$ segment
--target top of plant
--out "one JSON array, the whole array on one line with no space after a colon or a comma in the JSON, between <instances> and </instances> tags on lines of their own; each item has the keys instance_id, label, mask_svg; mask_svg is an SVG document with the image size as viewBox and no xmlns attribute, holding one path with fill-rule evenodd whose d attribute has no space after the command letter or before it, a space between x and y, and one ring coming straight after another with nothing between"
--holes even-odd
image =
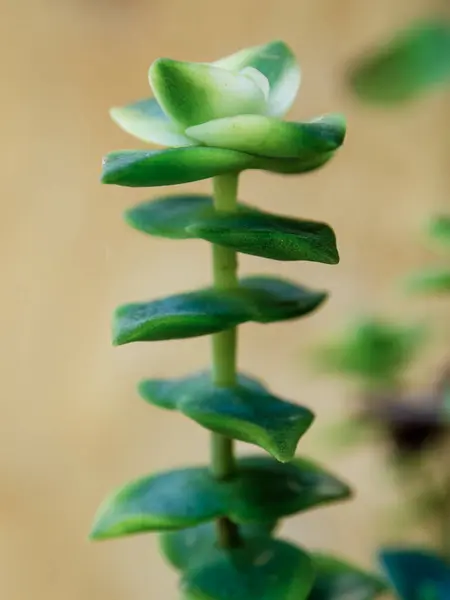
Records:
<instances>
[{"instance_id":1,"label":"top of plant","mask_svg":"<svg viewBox=\"0 0 450 600\"><path fill-rule=\"evenodd\" d=\"M171 147L172 151L159 151L159 155L130 151L111 153L105 160L102 182L136 186L165 185L197 180L246 169L261 169L281 173L301 173L315 169L325 164L342 144L345 136L345 121L341 115L326 115L307 122L290 122L281 120L295 100L301 81L300 69L291 50L284 42L274 41L267 44L241 50L234 54L210 63L197 63L158 58L149 68L149 81L154 97L110 110L112 118L122 129L143 141L162 146ZM145 172L140 162L151 156L158 176L149 175L148 163L145 164Z\"/></svg>"},{"instance_id":2,"label":"top of plant","mask_svg":"<svg viewBox=\"0 0 450 600\"><path fill-rule=\"evenodd\" d=\"M230 56L211 63L196 63L160 58L153 62L149 70L149 82L155 98L146 101L154 107L154 122L147 120L144 128L143 120L139 118L141 103L111 110L111 117L128 132L144 141L169 146L183 146L198 145L199 140L190 128L214 120L241 115L263 115L280 118L289 110L296 97L300 84L300 69L292 52L283 42L274 42L263 46L242 50Z\"/></svg>"}]
</instances>

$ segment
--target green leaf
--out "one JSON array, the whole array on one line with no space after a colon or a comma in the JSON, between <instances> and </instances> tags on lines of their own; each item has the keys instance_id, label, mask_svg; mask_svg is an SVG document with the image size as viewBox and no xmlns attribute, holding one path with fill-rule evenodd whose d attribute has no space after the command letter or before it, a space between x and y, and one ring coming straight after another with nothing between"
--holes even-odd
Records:
<instances>
[{"instance_id":1,"label":"green leaf","mask_svg":"<svg viewBox=\"0 0 450 600\"><path fill-rule=\"evenodd\" d=\"M176 409L206 428L232 438L260 446L281 462L286 462L293 458L299 440L311 425L314 417L313 413L306 408L280 399L270 394L258 381L241 375L237 385L233 387L218 387L213 384L210 373L202 373L174 380L147 380L140 383L139 392L146 401L167 409Z\"/></svg>"},{"instance_id":2,"label":"green leaf","mask_svg":"<svg viewBox=\"0 0 450 600\"><path fill-rule=\"evenodd\" d=\"M277 159L271 158L255 157L255 161L253 166L249 167L249 169L256 169L287 175L295 175L309 173L322 167L329 162L336 152L333 151L331 152L324 152L308 158L307 157L292 159Z\"/></svg>"},{"instance_id":3,"label":"green leaf","mask_svg":"<svg viewBox=\"0 0 450 600\"><path fill-rule=\"evenodd\" d=\"M129 150L113 152L106 156L103 163L102 183L134 187L148 187L179 184L206 179L219 175L251 168L255 160L251 155L218 148L193 147L151 151L135 151Z\"/></svg>"},{"instance_id":4,"label":"green leaf","mask_svg":"<svg viewBox=\"0 0 450 600\"><path fill-rule=\"evenodd\" d=\"M255 81L255 77L242 73L232 72L214 65L184 62L163 58L159 58L153 63L149 71L149 80L155 96L161 107L168 116L183 127L188 127L215 119L243 114L263 114L266 109L266 98L263 88Z\"/></svg>"},{"instance_id":5,"label":"green leaf","mask_svg":"<svg viewBox=\"0 0 450 600\"><path fill-rule=\"evenodd\" d=\"M182 596L183 600L303 600L307 598L314 579L314 569L311 559L303 550L283 541L261 538L249 540L244 547L227 551L219 550L213 551L209 560L197 568L184 573L181 583Z\"/></svg>"},{"instance_id":6,"label":"green leaf","mask_svg":"<svg viewBox=\"0 0 450 600\"><path fill-rule=\"evenodd\" d=\"M193 527L176 531L171 531L160 534L159 538L161 551L170 564L179 570L184 571L203 564L211 558L211 553L216 550L217 540L216 522L213 521ZM259 537L269 537L276 527L276 522L243 524L239 528L239 536L243 538L245 543L248 538Z\"/></svg>"},{"instance_id":7,"label":"green leaf","mask_svg":"<svg viewBox=\"0 0 450 600\"><path fill-rule=\"evenodd\" d=\"M439 267L435 268L428 268L428 269L410 276L407 281L407 289L412 292L429 293L446 293L450 292L450 269L445 267Z\"/></svg>"},{"instance_id":8,"label":"green leaf","mask_svg":"<svg viewBox=\"0 0 450 600\"><path fill-rule=\"evenodd\" d=\"M444 583L429 583L427 582L421 587L419 595L420 600L448 600L450 592L450 586Z\"/></svg>"},{"instance_id":9,"label":"green leaf","mask_svg":"<svg viewBox=\"0 0 450 600\"><path fill-rule=\"evenodd\" d=\"M450 568L438 555L428 550L415 548L406 550L400 549L384 549L380 554L380 562L393 588L402 600L424 600L423 592L428 588L428 593L434 587L436 591L435 600L447 599L450 591ZM437 591L442 591L442 595L438 595Z\"/></svg>"},{"instance_id":10,"label":"green leaf","mask_svg":"<svg viewBox=\"0 0 450 600\"><path fill-rule=\"evenodd\" d=\"M365 101L383 104L404 102L439 86L450 82L450 21L442 18L416 22L410 27L398 33L373 54L365 57L357 64L351 74L350 80L352 88Z\"/></svg>"},{"instance_id":11,"label":"green leaf","mask_svg":"<svg viewBox=\"0 0 450 600\"><path fill-rule=\"evenodd\" d=\"M189 139L184 133L184 128L168 118L154 98L150 98L136 102L123 107L115 107L110 110L110 115L114 122L126 132L143 141L161 145L178 147L196 145L195 140Z\"/></svg>"},{"instance_id":12,"label":"green leaf","mask_svg":"<svg viewBox=\"0 0 450 600\"><path fill-rule=\"evenodd\" d=\"M135 481L116 491L100 508L91 535L92 539L106 539L144 532L174 530L193 526L222 517L228 517L236 523L256 523L272 521L288 515L347 498L352 494L349 487L314 463L298 457L290 463L284 464L268 457L244 457L237 461L238 472L235 478L224 481L217 480L212 476L208 467L191 467L154 475Z\"/></svg>"},{"instance_id":13,"label":"green leaf","mask_svg":"<svg viewBox=\"0 0 450 600\"><path fill-rule=\"evenodd\" d=\"M339 115L327 115L308 122L288 122L265 116L250 114L218 119L188 128L185 133L190 137L207 146L224 148L248 153L265 157L282 158L311 158L315 154L335 150L343 144L346 128L345 120Z\"/></svg>"},{"instance_id":14,"label":"green leaf","mask_svg":"<svg viewBox=\"0 0 450 600\"><path fill-rule=\"evenodd\" d=\"M220 148L198 147L191 147L152 151L130 150L125 150L109 153L103 160L102 183L131 187L153 187L167 185L174 185L206 179L225 174L250 169L258 169L276 173L295 175L311 172L324 166L333 156L335 152L324 152L313 156L293 159L278 159L257 157L244 153Z\"/></svg>"},{"instance_id":15,"label":"green leaf","mask_svg":"<svg viewBox=\"0 0 450 600\"><path fill-rule=\"evenodd\" d=\"M410 363L417 353L424 341L424 328L417 326L400 326L375 319L365 319L354 323L346 333L339 339L323 345L318 351L316 358L323 368L338 373L357 377L364 382L376 386L380 384L386 386L394 384L398 379L400 374Z\"/></svg>"},{"instance_id":16,"label":"green leaf","mask_svg":"<svg viewBox=\"0 0 450 600\"><path fill-rule=\"evenodd\" d=\"M328 297L325 292L313 291L285 280L269 277L257 276L241 279L239 288L235 290L219 290L211 288L171 296L146 303L139 303L123 305L116 310L113 323L113 343L119 345L139 341L153 341L194 337L211 334L228 329L247 322L270 323L298 318L314 311Z\"/></svg>"},{"instance_id":17,"label":"green leaf","mask_svg":"<svg viewBox=\"0 0 450 600\"><path fill-rule=\"evenodd\" d=\"M315 553L312 557L316 571L316 578L308 600L372 600L382 593L386 591L387 586L382 578L373 574L365 572L359 568L328 555L320 553Z\"/></svg>"},{"instance_id":18,"label":"green leaf","mask_svg":"<svg viewBox=\"0 0 450 600\"><path fill-rule=\"evenodd\" d=\"M332 264L338 264L339 258L334 231L327 224L291 218L252 210L236 214L215 214L189 226L188 231L197 237L220 245L232 248L239 252L275 260L290 261L300 260Z\"/></svg>"},{"instance_id":19,"label":"green leaf","mask_svg":"<svg viewBox=\"0 0 450 600\"><path fill-rule=\"evenodd\" d=\"M446 215L436 215L431 219L429 223L428 230L429 235L432 239L446 247L450 247L450 216Z\"/></svg>"},{"instance_id":20,"label":"green leaf","mask_svg":"<svg viewBox=\"0 0 450 600\"><path fill-rule=\"evenodd\" d=\"M232 55L215 62L215 66L235 71L239 71L249 67L255 68L265 76L269 83L269 95L266 112L270 116L281 117L290 109L296 97L300 85L301 75L295 56L290 48L282 41L276 40L267 44L242 50Z\"/></svg>"},{"instance_id":21,"label":"green leaf","mask_svg":"<svg viewBox=\"0 0 450 600\"><path fill-rule=\"evenodd\" d=\"M239 204L239 212L235 214L214 211L212 197L204 195L177 195L161 198L140 204L126 212L126 220L132 227L147 234L177 239L199 238L235 249L239 252L279 260L305 260L337 265L339 259L334 232L327 224L275 215L252 208L243 204Z\"/></svg>"}]
</instances>

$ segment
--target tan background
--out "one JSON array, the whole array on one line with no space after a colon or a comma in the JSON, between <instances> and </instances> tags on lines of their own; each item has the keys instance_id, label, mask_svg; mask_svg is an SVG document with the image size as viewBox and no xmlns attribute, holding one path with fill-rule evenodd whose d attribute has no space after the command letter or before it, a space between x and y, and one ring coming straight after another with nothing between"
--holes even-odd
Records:
<instances>
[{"instance_id":1,"label":"tan background","mask_svg":"<svg viewBox=\"0 0 450 600\"><path fill-rule=\"evenodd\" d=\"M241 197L262 207L328 221L336 228L342 257L340 266L270 263L247 257L241 261L243 271L280 272L332 291L332 299L320 313L302 323L265 327L247 326L242 331L240 352L242 368L265 377L275 391L316 408L319 422L301 445L359 488L356 501L298 517L284 524L284 534L307 545L338 551L368 566L376 540L393 538L388 526L374 527L377 505L386 504L387 481L373 452L333 457L320 442L323 429L348 402L345 385L315 376L304 362L309 346L325 335L328 328L337 329L362 306L400 316L433 315L438 322L447 316L443 303L407 303L393 285L399 274L432 258L417 242L416 235L428 212L445 204L444 139L446 103L438 94L403 111L388 114L363 108L348 96L341 82L346 62L371 42L429 8L429 0L226 0L0 0L1 122L1 310L0 597L11 600L176 598L174 574L162 563L151 535L95 545L85 540L92 516L102 498L114 487L147 471L205 459L207 433L181 417L147 407L135 394L134 382L142 376L182 374L203 365L208 359L207 339L110 348L109 325L111 310L122 301L144 299L208 282L209 262L207 245L148 239L126 228L120 217L124 208L156 192L99 186L100 157L109 150L139 145L109 122L107 107L147 95L146 71L152 60L161 55L194 60L214 59L248 45L283 37L295 49L303 65L304 84L292 115L307 118L328 111L345 111L349 120L348 141L340 156L323 172L292 180L253 172L243 177ZM437 351L429 355L426 368L414 375L423 384L438 364ZM206 190L204 182L184 189Z\"/></svg>"}]
</instances>

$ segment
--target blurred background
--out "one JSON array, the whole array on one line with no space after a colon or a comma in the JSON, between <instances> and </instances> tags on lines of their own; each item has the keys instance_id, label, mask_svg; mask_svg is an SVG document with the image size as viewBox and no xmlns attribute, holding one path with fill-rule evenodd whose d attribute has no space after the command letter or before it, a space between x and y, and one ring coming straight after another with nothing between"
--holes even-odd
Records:
<instances>
[{"instance_id":1,"label":"blurred background","mask_svg":"<svg viewBox=\"0 0 450 600\"><path fill-rule=\"evenodd\" d=\"M210 270L208 247L201 241L173 242L144 237L124 226L123 209L165 191L100 186L101 156L111 150L144 146L118 129L109 119L108 109L148 95L147 68L159 56L196 61L210 61L245 47L281 38L293 48L303 68L303 85L290 117L304 120L326 112L343 112L348 118L348 139L338 157L323 171L292 179L252 171L242 176L241 198L268 210L330 222L337 234L341 258L337 268L311 263L273 263L244 255L241 260L242 273L279 273L331 292L331 299L320 312L300 322L270 326L245 325L240 334L241 369L263 377L275 392L311 407L317 414L316 424L301 442L299 451L319 459L357 489L356 500L285 521L282 534L307 546L336 552L368 568L378 543L428 539L427 527L397 527L403 500L379 443L371 441L337 453L326 432L352 412L359 390L352 384L311 367L311 348L339 332L359 313L380 314L392 320L431 322L439 331L405 376L408 387L420 393L433 385L446 361L450 308L448 298L406 297L398 282L405 274L430 263L436 256L420 238L424 222L431 214L445 210L448 201L449 93L426 94L399 109L374 108L360 101L347 86L347 67L360 55L411 22L443 8L427 0L277 0L229 0L225 2L187 0L0 0L0 57L3 82L0 99L3 145L1 152L1 323L0 596L12 600L42 600L174 598L177 578L158 555L156 539L150 535L105 543L87 542L92 516L107 493L134 477L163 468L206 460L208 433L181 416L150 407L138 398L134 385L141 377L182 375L203 366L209 359L208 339L110 347L110 315L118 304L182 291L208 282ZM210 183L201 181L183 189L206 192Z\"/></svg>"}]
</instances>

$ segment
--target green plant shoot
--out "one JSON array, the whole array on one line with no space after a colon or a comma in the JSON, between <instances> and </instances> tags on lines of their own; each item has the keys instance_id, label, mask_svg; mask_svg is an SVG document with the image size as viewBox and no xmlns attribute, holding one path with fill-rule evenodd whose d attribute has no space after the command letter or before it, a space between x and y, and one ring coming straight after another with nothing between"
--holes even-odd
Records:
<instances>
[{"instance_id":1,"label":"green plant shoot","mask_svg":"<svg viewBox=\"0 0 450 600\"><path fill-rule=\"evenodd\" d=\"M213 195L180 194L159 198L126 211L127 224L145 234L178 240L201 239L212 245L213 281L202 288L146 302L135 302L119 307L113 318L113 344L212 336L211 366L201 372L169 380L147 379L139 383L139 393L146 402L164 409L179 411L211 432L210 463L147 475L115 491L100 507L90 536L97 540L147 532L159 533L162 553L181 575L181 597L186 600L335 600L347 598L370 600L385 588L382 580L336 558L310 552L273 536L277 523L281 518L350 497L350 487L310 459L294 456L298 442L312 424L313 414L308 408L278 397L260 381L237 370L237 326L250 322L266 324L296 319L310 314L325 302L327 294L278 277L258 276L239 278L237 268L238 252L280 261L312 261L335 265L339 259L334 232L325 224L268 213L238 201L238 175L249 169L296 176L325 166L345 140L345 120L339 115L326 115L303 123L282 120L297 96L301 72L290 48L279 40L265 45L246 49L212 63L191 63L161 58L152 63L148 74L153 97L111 111L112 119L127 132L148 143L163 145L166 149L115 151L104 158L102 179L103 183L137 187L156 187L212 179ZM269 454L239 458L235 456L234 439L257 445Z\"/></svg>"}]
</instances>

